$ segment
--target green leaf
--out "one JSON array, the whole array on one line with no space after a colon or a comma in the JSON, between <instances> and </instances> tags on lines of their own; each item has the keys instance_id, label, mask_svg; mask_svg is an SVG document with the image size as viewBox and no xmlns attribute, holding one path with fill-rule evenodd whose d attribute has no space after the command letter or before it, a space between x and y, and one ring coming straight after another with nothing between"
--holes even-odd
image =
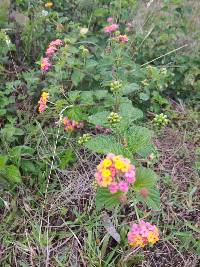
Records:
<instances>
[{"instance_id":1,"label":"green leaf","mask_svg":"<svg viewBox=\"0 0 200 267\"><path fill-rule=\"evenodd\" d=\"M156 211L160 210L160 194L158 189L154 188L149 188L148 190L148 194L146 198L143 198L142 196L137 193L137 196L138 200L144 203L146 203L147 207L153 210L158 210Z\"/></svg>"},{"instance_id":2,"label":"green leaf","mask_svg":"<svg viewBox=\"0 0 200 267\"><path fill-rule=\"evenodd\" d=\"M150 97L149 94L145 93L140 93L139 96L140 100L146 101L149 100Z\"/></svg>"},{"instance_id":3,"label":"green leaf","mask_svg":"<svg viewBox=\"0 0 200 267\"><path fill-rule=\"evenodd\" d=\"M136 108L134 108L131 101L130 102L124 103L121 104L119 108L119 112L122 118L122 123L128 125L130 125L132 122L142 118L143 117L143 113L140 109Z\"/></svg>"},{"instance_id":4,"label":"green leaf","mask_svg":"<svg viewBox=\"0 0 200 267\"><path fill-rule=\"evenodd\" d=\"M128 85L123 88L122 93L123 95L127 95L139 90L140 89L139 85L135 83L132 83Z\"/></svg>"},{"instance_id":5,"label":"green leaf","mask_svg":"<svg viewBox=\"0 0 200 267\"><path fill-rule=\"evenodd\" d=\"M132 159L132 154L124 147L119 143L116 140L113 136L109 136L99 135L89 140L85 145L86 147L92 151L97 153L104 154L112 153L118 155L122 155L130 159Z\"/></svg>"},{"instance_id":6,"label":"green leaf","mask_svg":"<svg viewBox=\"0 0 200 267\"><path fill-rule=\"evenodd\" d=\"M122 192L118 192L114 194L111 194L107 188L98 188L96 195L96 206L97 210L99 210L105 207L105 208L110 210L111 209L115 206L116 206L120 204L120 200L119 202L120 197L123 193Z\"/></svg>"},{"instance_id":7,"label":"green leaf","mask_svg":"<svg viewBox=\"0 0 200 267\"><path fill-rule=\"evenodd\" d=\"M79 70L74 70L72 74L71 80L72 78L72 83L76 86L82 81L84 77L84 73Z\"/></svg>"},{"instance_id":8,"label":"green leaf","mask_svg":"<svg viewBox=\"0 0 200 267\"><path fill-rule=\"evenodd\" d=\"M68 94L69 101L73 103L80 97L80 91L75 91L77 90L73 91L70 91Z\"/></svg>"},{"instance_id":9,"label":"green leaf","mask_svg":"<svg viewBox=\"0 0 200 267\"><path fill-rule=\"evenodd\" d=\"M156 173L152 170L148 168L142 167L138 167L136 170L136 180L134 184L134 188L137 190L144 188L148 189L154 187L158 179L158 177Z\"/></svg>"},{"instance_id":10,"label":"green leaf","mask_svg":"<svg viewBox=\"0 0 200 267\"><path fill-rule=\"evenodd\" d=\"M0 169L3 169L5 166L8 159L8 157L4 155L0 155Z\"/></svg>"},{"instance_id":11,"label":"green leaf","mask_svg":"<svg viewBox=\"0 0 200 267\"><path fill-rule=\"evenodd\" d=\"M126 134L125 132L125 137L127 141L129 150L134 153L138 153L139 155L140 151L141 151L148 147L151 143L151 139L153 134L153 132L148 129L144 127L138 126L132 126Z\"/></svg>"},{"instance_id":12,"label":"green leaf","mask_svg":"<svg viewBox=\"0 0 200 267\"><path fill-rule=\"evenodd\" d=\"M95 114L88 117L88 122L94 125L96 125L107 126L108 128L108 124L107 117L109 116L110 112L106 111L102 111L104 112L99 112Z\"/></svg>"},{"instance_id":13,"label":"green leaf","mask_svg":"<svg viewBox=\"0 0 200 267\"><path fill-rule=\"evenodd\" d=\"M106 98L107 94L108 96L108 91L106 90L96 90L94 93L94 98L98 100L100 100Z\"/></svg>"},{"instance_id":14,"label":"green leaf","mask_svg":"<svg viewBox=\"0 0 200 267\"><path fill-rule=\"evenodd\" d=\"M36 166L35 165L32 161L28 160L22 160L21 163L21 168L23 172L23 174L33 174L37 172Z\"/></svg>"},{"instance_id":15,"label":"green leaf","mask_svg":"<svg viewBox=\"0 0 200 267\"><path fill-rule=\"evenodd\" d=\"M69 148L67 149L66 149L64 153L61 155L60 159L60 163L59 165L61 169L65 169L69 164L75 160L75 156L73 150Z\"/></svg>"},{"instance_id":16,"label":"green leaf","mask_svg":"<svg viewBox=\"0 0 200 267\"><path fill-rule=\"evenodd\" d=\"M93 96L94 92L90 91L82 91L80 96L80 100L82 104L89 104L89 105L94 103Z\"/></svg>"},{"instance_id":17,"label":"green leaf","mask_svg":"<svg viewBox=\"0 0 200 267\"><path fill-rule=\"evenodd\" d=\"M12 183L20 183L22 182L21 177L21 175L19 169L14 165L8 165L7 167L6 165L5 172L5 176L8 181Z\"/></svg>"}]
</instances>

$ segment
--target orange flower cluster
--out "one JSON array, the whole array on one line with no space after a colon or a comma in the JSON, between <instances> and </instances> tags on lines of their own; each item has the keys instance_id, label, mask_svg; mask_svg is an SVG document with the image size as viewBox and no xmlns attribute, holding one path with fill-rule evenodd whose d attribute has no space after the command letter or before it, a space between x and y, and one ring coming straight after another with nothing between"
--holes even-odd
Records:
<instances>
[{"instance_id":1,"label":"orange flower cluster","mask_svg":"<svg viewBox=\"0 0 200 267\"><path fill-rule=\"evenodd\" d=\"M38 109L39 113L40 113L44 112L47 107L47 102L49 95L49 93L47 92L43 92L38 103L39 103L39 105Z\"/></svg>"},{"instance_id":2,"label":"orange flower cluster","mask_svg":"<svg viewBox=\"0 0 200 267\"><path fill-rule=\"evenodd\" d=\"M64 123L65 129L66 131L71 132L75 130L76 129L84 128L82 127L84 126L83 122L79 122L74 120L71 120L67 117L66 116L63 120L63 125Z\"/></svg>"}]
</instances>

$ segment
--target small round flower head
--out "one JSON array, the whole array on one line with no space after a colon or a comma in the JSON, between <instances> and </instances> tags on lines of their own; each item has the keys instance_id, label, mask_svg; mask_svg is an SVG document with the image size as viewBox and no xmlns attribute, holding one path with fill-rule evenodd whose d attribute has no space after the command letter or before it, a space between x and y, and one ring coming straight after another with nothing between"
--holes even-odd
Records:
<instances>
[{"instance_id":1,"label":"small round flower head","mask_svg":"<svg viewBox=\"0 0 200 267\"><path fill-rule=\"evenodd\" d=\"M113 23L114 21L113 17L109 17L107 20L108 23Z\"/></svg>"},{"instance_id":2,"label":"small round flower head","mask_svg":"<svg viewBox=\"0 0 200 267\"><path fill-rule=\"evenodd\" d=\"M47 107L47 102L49 95L49 93L47 92L43 92L41 95L40 100L38 102L39 106L38 109L39 113L43 113Z\"/></svg>"},{"instance_id":3,"label":"small round flower head","mask_svg":"<svg viewBox=\"0 0 200 267\"><path fill-rule=\"evenodd\" d=\"M71 132L75 130L76 129L84 128L82 127L84 126L83 122L79 122L74 120L70 120L68 117L64 117L63 119L63 123L65 127L65 129L67 132Z\"/></svg>"},{"instance_id":4,"label":"small round flower head","mask_svg":"<svg viewBox=\"0 0 200 267\"><path fill-rule=\"evenodd\" d=\"M115 23L112 24L104 27L104 32L107 33L112 33L116 31L119 27L119 25Z\"/></svg>"},{"instance_id":5,"label":"small round flower head","mask_svg":"<svg viewBox=\"0 0 200 267\"><path fill-rule=\"evenodd\" d=\"M49 8L53 7L53 3L51 2L47 2L46 4L45 2L45 7L48 8Z\"/></svg>"},{"instance_id":6,"label":"small round flower head","mask_svg":"<svg viewBox=\"0 0 200 267\"><path fill-rule=\"evenodd\" d=\"M159 232L156 226L142 220L140 220L138 224L133 223L131 229L128 234L128 238L129 244L133 247L143 247L149 244L152 245L154 245L159 239Z\"/></svg>"},{"instance_id":7,"label":"small round flower head","mask_svg":"<svg viewBox=\"0 0 200 267\"><path fill-rule=\"evenodd\" d=\"M162 113L158 115L158 113L153 120L153 122L156 126L161 127L166 126L169 122L169 118L168 120L167 115L165 115Z\"/></svg>"},{"instance_id":8,"label":"small round flower head","mask_svg":"<svg viewBox=\"0 0 200 267\"><path fill-rule=\"evenodd\" d=\"M58 49L54 46L49 46L47 49L45 55L46 53L46 57L50 58L51 57L54 55L57 50Z\"/></svg>"},{"instance_id":9,"label":"small round flower head","mask_svg":"<svg viewBox=\"0 0 200 267\"><path fill-rule=\"evenodd\" d=\"M111 112L107 119L110 124L115 124L119 122L120 122L121 118L118 113Z\"/></svg>"},{"instance_id":10,"label":"small round flower head","mask_svg":"<svg viewBox=\"0 0 200 267\"><path fill-rule=\"evenodd\" d=\"M42 58L41 65L41 70L45 71L46 72L50 69L52 65L49 61L49 58Z\"/></svg>"},{"instance_id":11,"label":"small round flower head","mask_svg":"<svg viewBox=\"0 0 200 267\"><path fill-rule=\"evenodd\" d=\"M85 144L86 143L91 139L91 136L88 132L87 134L83 134L83 136L79 137L78 140L78 144L81 145Z\"/></svg>"},{"instance_id":12,"label":"small round flower head","mask_svg":"<svg viewBox=\"0 0 200 267\"><path fill-rule=\"evenodd\" d=\"M100 187L108 187L110 193L115 193L119 191L123 193L127 193L128 191L129 185L135 182L135 166L132 165L129 160L125 158L122 156L116 156L113 154L108 154L106 158L103 160L101 162L97 167L96 174L95 172L95 177L97 182ZM127 179L127 174L129 174Z\"/></svg>"},{"instance_id":13,"label":"small round flower head","mask_svg":"<svg viewBox=\"0 0 200 267\"><path fill-rule=\"evenodd\" d=\"M95 128L97 131L97 132L106 134L110 134L111 133L111 129L103 127L100 125L96 125Z\"/></svg>"},{"instance_id":14,"label":"small round flower head","mask_svg":"<svg viewBox=\"0 0 200 267\"><path fill-rule=\"evenodd\" d=\"M89 50L84 46L82 44L79 48L80 51L82 56L85 57L89 54Z\"/></svg>"},{"instance_id":15,"label":"small round flower head","mask_svg":"<svg viewBox=\"0 0 200 267\"><path fill-rule=\"evenodd\" d=\"M113 81L112 83L111 81L110 88L111 92L115 93L119 93L122 87L122 83L119 81Z\"/></svg>"},{"instance_id":16,"label":"small round flower head","mask_svg":"<svg viewBox=\"0 0 200 267\"><path fill-rule=\"evenodd\" d=\"M80 34L83 35L87 34L88 32L88 28L82 27L84 28L80 28Z\"/></svg>"},{"instance_id":17,"label":"small round flower head","mask_svg":"<svg viewBox=\"0 0 200 267\"><path fill-rule=\"evenodd\" d=\"M117 42L122 43L127 43L129 40L127 36L128 35L118 35L118 36L114 38Z\"/></svg>"},{"instance_id":18,"label":"small round flower head","mask_svg":"<svg viewBox=\"0 0 200 267\"><path fill-rule=\"evenodd\" d=\"M50 42L49 46L55 46L55 47L63 45L63 41L59 39L57 39L55 40L51 42Z\"/></svg>"}]
</instances>

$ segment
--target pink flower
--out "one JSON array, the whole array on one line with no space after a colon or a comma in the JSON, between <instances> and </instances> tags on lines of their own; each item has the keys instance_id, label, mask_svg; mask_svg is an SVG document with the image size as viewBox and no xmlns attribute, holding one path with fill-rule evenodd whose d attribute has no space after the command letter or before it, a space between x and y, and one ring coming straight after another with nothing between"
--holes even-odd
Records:
<instances>
[{"instance_id":1,"label":"pink flower","mask_svg":"<svg viewBox=\"0 0 200 267\"><path fill-rule=\"evenodd\" d=\"M57 48L53 46L49 46L46 51L46 56L49 58L53 56L57 50Z\"/></svg>"},{"instance_id":2,"label":"pink flower","mask_svg":"<svg viewBox=\"0 0 200 267\"><path fill-rule=\"evenodd\" d=\"M119 27L119 25L114 23L115 24L108 25L110 26L105 26L104 28L104 32L107 33L111 33L116 31Z\"/></svg>"},{"instance_id":3,"label":"pink flower","mask_svg":"<svg viewBox=\"0 0 200 267\"><path fill-rule=\"evenodd\" d=\"M51 46L59 46L63 44L63 41L59 39L57 39L53 41L48 45Z\"/></svg>"},{"instance_id":4,"label":"pink flower","mask_svg":"<svg viewBox=\"0 0 200 267\"><path fill-rule=\"evenodd\" d=\"M119 187L117 183L113 182L113 183L109 185L109 191L112 193L116 193L117 192Z\"/></svg>"},{"instance_id":5,"label":"pink flower","mask_svg":"<svg viewBox=\"0 0 200 267\"><path fill-rule=\"evenodd\" d=\"M112 17L110 17L106 20L108 21L106 22L113 23L113 21L114 21Z\"/></svg>"},{"instance_id":6,"label":"pink flower","mask_svg":"<svg viewBox=\"0 0 200 267\"><path fill-rule=\"evenodd\" d=\"M119 182L119 188L121 191L126 193L127 191L128 193L128 184L127 183L122 181L123 182Z\"/></svg>"},{"instance_id":7,"label":"pink flower","mask_svg":"<svg viewBox=\"0 0 200 267\"><path fill-rule=\"evenodd\" d=\"M43 58L41 64L41 70L46 71L48 71L51 67L52 66L51 63L50 63L48 58Z\"/></svg>"},{"instance_id":8,"label":"pink flower","mask_svg":"<svg viewBox=\"0 0 200 267\"><path fill-rule=\"evenodd\" d=\"M127 182L130 183L134 183L135 181L135 173L136 172L133 171L125 173L125 177Z\"/></svg>"}]
</instances>

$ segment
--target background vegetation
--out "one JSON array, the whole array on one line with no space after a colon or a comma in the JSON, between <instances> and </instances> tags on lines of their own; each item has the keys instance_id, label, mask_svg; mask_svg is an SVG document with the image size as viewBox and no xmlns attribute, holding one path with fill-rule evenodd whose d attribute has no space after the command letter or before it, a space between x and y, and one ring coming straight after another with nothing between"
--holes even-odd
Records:
<instances>
[{"instance_id":1,"label":"background vegetation","mask_svg":"<svg viewBox=\"0 0 200 267\"><path fill-rule=\"evenodd\" d=\"M170 0L157 1L117 0L110 1L96 0L53 1L51 7L45 6L46 1L2 0L0 4L0 179L0 266L175 266L200 266L200 217L200 182L199 178L200 162L199 102L200 98L200 79L199 13L200 5L198 1ZM135 183L123 204L95 187L94 178L96 167L108 152L129 158L138 170ZM127 232L131 223L137 220L137 215L157 225L160 231L160 240L155 246L142 249L130 249L127 240ZM64 42L53 58L52 68L47 72L41 71L40 64L50 41L60 39ZM112 40L117 36L110 36L104 32L108 17L113 17L119 28L120 34L126 34L129 40L125 45ZM84 123L84 127L71 132L66 131L62 121L64 117ZM38 113L38 102L43 91L49 93L47 109L42 113ZM115 81L119 81L119 88L111 85ZM117 117L117 123L113 123L113 111ZM144 188L149 191L147 196L141 193Z\"/></svg>"}]
</instances>

